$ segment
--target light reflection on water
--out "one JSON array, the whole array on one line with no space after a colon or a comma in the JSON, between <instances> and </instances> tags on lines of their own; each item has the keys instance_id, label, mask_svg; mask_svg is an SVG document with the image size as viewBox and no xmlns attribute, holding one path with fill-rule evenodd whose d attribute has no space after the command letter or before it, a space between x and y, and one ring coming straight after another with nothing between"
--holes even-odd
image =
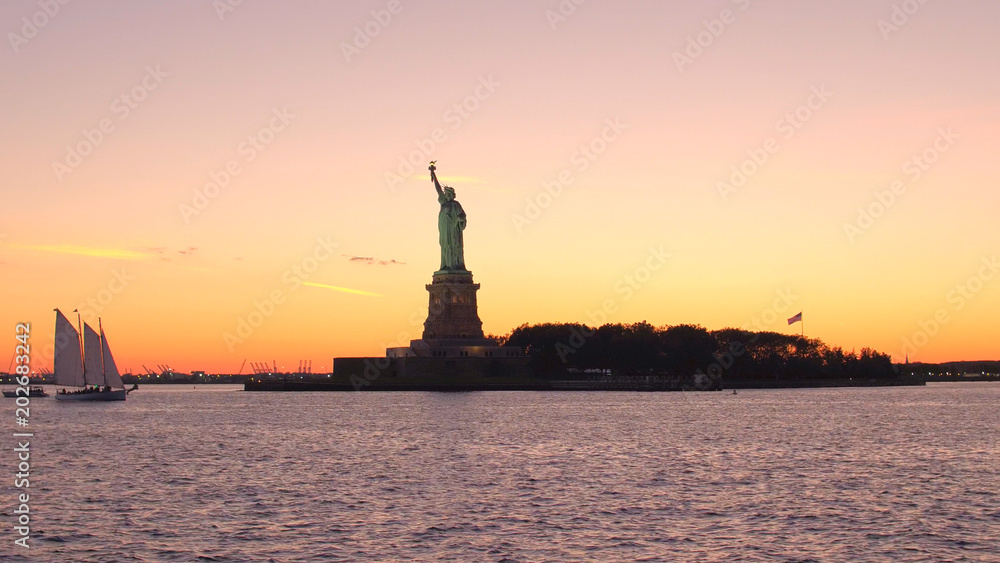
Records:
<instances>
[{"instance_id":1,"label":"light reflection on water","mask_svg":"<svg viewBox=\"0 0 1000 563\"><path fill-rule=\"evenodd\" d=\"M724 393L244 393L234 386L144 386L124 403L58 403L52 399L32 399L32 543L29 555L11 548L11 532L0 551L12 561L333 561L437 560L466 561L731 561L883 561L1000 560L1000 479L997 475L1000 385L969 383L911 388L741 391L739 395ZM12 522L14 490L7 482L2 521Z\"/></svg>"}]
</instances>

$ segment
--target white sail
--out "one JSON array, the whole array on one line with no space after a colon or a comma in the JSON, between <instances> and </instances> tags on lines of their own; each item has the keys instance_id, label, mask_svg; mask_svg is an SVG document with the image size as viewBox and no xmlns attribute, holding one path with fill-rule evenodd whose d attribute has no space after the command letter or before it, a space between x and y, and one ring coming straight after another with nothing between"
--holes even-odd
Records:
<instances>
[{"instance_id":1,"label":"white sail","mask_svg":"<svg viewBox=\"0 0 1000 563\"><path fill-rule=\"evenodd\" d=\"M110 350L103 328L101 328L101 334L103 362L105 377L108 386L112 388L124 388L124 385Z\"/></svg>"},{"instance_id":2,"label":"white sail","mask_svg":"<svg viewBox=\"0 0 1000 563\"><path fill-rule=\"evenodd\" d=\"M105 385L102 365L101 352L101 344L98 334L88 325L85 322L83 326L84 358L84 374L86 385L96 385L101 386Z\"/></svg>"},{"instance_id":3,"label":"white sail","mask_svg":"<svg viewBox=\"0 0 1000 563\"><path fill-rule=\"evenodd\" d=\"M54 344L54 365L55 377L57 385L73 387L81 387L85 385L84 376L81 363L81 354L79 333L62 313L57 310Z\"/></svg>"}]
</instances>

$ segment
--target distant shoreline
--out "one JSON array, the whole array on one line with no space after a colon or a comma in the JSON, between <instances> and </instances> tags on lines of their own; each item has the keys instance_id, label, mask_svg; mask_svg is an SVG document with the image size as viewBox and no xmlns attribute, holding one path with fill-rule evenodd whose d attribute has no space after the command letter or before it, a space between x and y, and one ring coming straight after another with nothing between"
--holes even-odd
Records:
<instances>
[{"instance_id":1,"label":"distant shoreline","mask_svg":"<svg viewBox=\"0 0 1000 563\"><path fill-rule=\"evenodd\" d=\"M700 389L678 387L656 382L648 384L639 384L630 381L541 380L491 381L464 383L431 381L366 385L364 390L381 391L418 391L533 390L544 391L587 390L680 391L695 391ZM916 377L907 375L887 380L858 379L782 380L773 381L761 380L723 380L718 388L711 390L756 389L917 386L933 383L1000 382L1000 374L970 375L933 375L929 377ZM355 391L355 386L348 381L338 378L323 381L325 376L289 374L283 378L252 379L248 376L246 381L181 380L152 382L139 380L140 389L146 386L161 387L215 385L242 385L247 391ZM33 378L29 384L55 386L54 382ZM14 380L0 376L0 385L15 385Z\"/></svg>"},{"instance_id":2,"label":"distant shoreline","mask_svg":"<svg viewBox=\"0 0 1000 563\"><path fill-rule=\"evenodd\" d=\"M722 382L721 386L711 389L699 389L689 386L676 385L666 381L614 380L602 381L572 380L483 380L470 382L434 380L399 382L373 382L367 385L356 385L346 381L335 382L280 380L255 380L246 382L243 390L255 392L342 392L365 391L387 392L394 391L450 392L491 391L618 391L651 392L719 391L737 389L773 389L867 387L924 386L926 380L911 378L899 378L891 380L863 380L857 379L837 380L761 381L740 381Z\"/></svg>"}]
</instances>

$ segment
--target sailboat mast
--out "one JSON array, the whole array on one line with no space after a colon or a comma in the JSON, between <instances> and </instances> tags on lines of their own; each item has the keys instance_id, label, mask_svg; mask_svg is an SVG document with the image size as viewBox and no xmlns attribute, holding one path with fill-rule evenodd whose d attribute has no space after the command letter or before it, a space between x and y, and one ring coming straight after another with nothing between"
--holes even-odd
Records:
<instances>
[{"instance_id":1,"label":"sailboat mast","mask_svg":"<svg viewBox=\"0 0 1000 563\"><path fill-rule=\"evenodd\" d=\"M101 321L99 316L99 327L101 346L101 358L102 374L105 388L108 386L107 379L105 363L104 352L104 340L105 338Z\"/></svg>"},{"instance_id":2,"label":"sailboat mast","mask_svg":"<svg viewBox=\"0 0 1000 563\"><path fill-rule=\"evenodd\" d=\"M59 380L58 375L56 371L55 352L54 350L53 357L53 374L57 387L59 384ZM58 328L58 316L60 313L58 308L53 309L57 314L57 320L56 324ZM54 339L58 339L58 334L56 334ZM55 343L58 340L54 340ZM16 349L15 354L16 356ZM12 360L13 362L13 357Z\"/></svg>"},{"instance_id":3,"label":"sailboat mast","mask_svg":"<svg viewBox=\"0 0 1000 563\"><path fill-rule=\"evenodd\" d=\"M83 378L84 382L84 387L87 387L86 380L87 382L86 373L86 365L84 353L84 346L82 325L82 321L80 313L76 310L74 311L78 313L78 335L80 346L81 365L84 376Z\"/></svg>"}]
</instances>

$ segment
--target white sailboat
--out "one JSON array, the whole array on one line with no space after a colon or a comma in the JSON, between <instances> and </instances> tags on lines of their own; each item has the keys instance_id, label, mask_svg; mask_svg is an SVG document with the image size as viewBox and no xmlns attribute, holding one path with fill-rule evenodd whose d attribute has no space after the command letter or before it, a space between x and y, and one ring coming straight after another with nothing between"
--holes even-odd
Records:
<instances>
[{"instance_id":1,"label":"white sailboat","mask_svg":"<svg viewBox=\"0 0 1000 563\"><path fill-rule=\"evenodd\" d=\"M115 363L99 320L100 335L78 318L78 323L83 325L80 333L60 311L56 309L54 368L56 385L78 388L74 390L60 389L55 396L57 400L70 401L125 401L127 393Z\"/></svg>"}]
</instances>

